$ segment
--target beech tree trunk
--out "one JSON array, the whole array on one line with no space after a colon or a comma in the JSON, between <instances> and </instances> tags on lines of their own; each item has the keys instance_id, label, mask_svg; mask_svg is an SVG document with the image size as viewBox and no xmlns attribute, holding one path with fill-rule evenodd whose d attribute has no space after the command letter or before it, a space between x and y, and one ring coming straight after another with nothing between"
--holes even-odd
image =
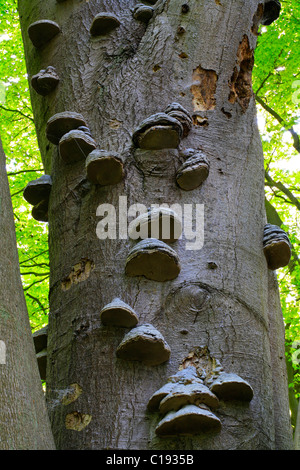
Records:
<instances>
[{"instance_id":1,"label":"beech tree trunk","mask_svg":"<svg viewBox=\"0 0 300 470\"><path fill-rule=\"evenodd\" d=\"M41 153L46 170L53 180L49 211L51 281L48 347L47 399L56 446L60 449L286 449L292 448L284 349L284 331L275 272L268 270L262 247L263 230L265 223L263 154L257 124L251 81L258 18L262 8L257 0L198 1L190 0L187 7L179 0L157 0L153 17L147 25L134 19L132 13L136 0L126 0L77 2L68 0L61 3L19 0L19 7L29 78L50 65L55 67L60 79L59 87L45 98L31 90L36 126ZM185 237L172 245L180 258L181 272L175 280L163 282L125 276L125 263L130 249L137 243L129 238L100 240L97 236L97 206L107 203L119 209L119 196L126 196L128 204L194 204L204 204L204 246L197 250L187 250ZM219 360L225 372L234 372L249 382L255 394L249 404L222 401L215 413L223 424L220 432L162 439L154 433L161 416L146 409L149 398L200 348L208 348L210 355ZM124 161L125 175L122 182L114 186L93 185L86 178L85 161L65 165L59 155L58 148L47 140L45 131L48 118L65 110L83 114L100 149L117 152ZM162 333L171 349L170 360L158 366L147 366L137 361L127 361L116 358L116 351L126 332L121 328L104 327L100 319L100 310L116 296L128 304L139 314L139 324L150 323ZM182 104L193 117L193 128L178 150L137 150L132 143L132 134L141 121L155 113L163 112L172 101ZM182 162L180 151L189 148L202 150L210 160L210 173L203 185L193 191L183 191L176 185L175 174ZM42 49L34 48L27 34L28 25L40 19L56 20L62 31ZM91 37L90 29L94 16L104 10L119 16L121 26L104 37ZM71 387L74 400L62 400Z\"/></svg>"},{"instance_id":2,"label":"beech tree trunk","mask_svg":"<svg viewBox=\"0 0 300 470\"><path fill-rule=\"evenodd\" d=\"M0 163L1 167L0 176L0 225L1 241L0 268L0 414L0 450L49 450L54 449L54 443L52 435L36 359L26 305L20 275L13 214L10 194L5 165L5 157L0 139Z\"/></svg>"}]
</instances>

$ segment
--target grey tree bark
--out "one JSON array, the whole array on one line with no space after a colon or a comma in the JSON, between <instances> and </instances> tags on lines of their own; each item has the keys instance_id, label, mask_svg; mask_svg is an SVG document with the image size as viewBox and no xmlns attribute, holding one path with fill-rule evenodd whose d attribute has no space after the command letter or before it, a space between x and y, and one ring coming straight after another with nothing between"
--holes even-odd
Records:
<instances>
[{"instance_id":1,"label":"grey tree bark","mask_svg":"<svg viewBox=\"0 0 300 470\"><path fill-rule=\"evenodd\" d=\"M268 270L261 245L265 222L263 153L256 121L256 112L251 85L257 14L261 9L257 0L189 1L187 9L177 0L156 1L154 17L146 24L136 21L131 14L136 0L43 2L39 0L21 0L19 7L29 77L50 65L56 68L61 81L55 91L44 98L31 91L39 144L46 171L53 179L49 213L51 280L48 348L47 397L53 431L57 447L63 449L286 449L292 448L284 351L284 333L275 273ZM205 224L205 240L202 250L187 250L184 237L173 245L180 258L181 272L174 281L160 282L125 276L125 263L129 250L136 243L129 239L99 240L96 234L98 206L106 202L118 208L119 196L126 196L129 204L204 204ZM251 384L255 394L250 404L221 402L216 414L222 422L222 432L163 439L154 434L160 415L147 411L148 399L201 347L206 347L227 372L235 372ZM50 144L45 135L46 123L51 116L62 111L79 112L85 117L99 148L116 152L124 159L125 178L116 186L92 185L86 178L84 161L66 165L60 158L57 146ZM124 335L125 330L102 326L99 313L116 296L132 306L139 315L140 323L151 323L163 334L171 349L170 361L158 366L146 366L139 362L121 360L116 357L116 350ZM143 119L163 110L173 101L183 105L193 116L193 129L178 149L146 151L134 148L131 140L133 132ZM175 183L176 171L183 162L179 151L187 148L202 149L210 159L210 175L202 186L193 191L183 191ZM61 33L42 49L34 49L26 31L30 24L41 19L51 19L60 25ZM94 16L104 10L119 16L121 25L107 36L94 38L89 33ZM73 400L63 400L64 396L73 396Z\"/></svg>"},{"instance_id":2,"label":"grey tree bark","mask_svg":"<svg viewBox=\"0 0 300 470\"><path fill-rule=\"evenodd\" d=\"M0 373L0 450L54 450L54 443L41 382L37 365L26 305L20 275L13 212L8 182L6 174L5 157L0 139L0 225L1 241L0 268Z\"/></svg>"}]
</instances>

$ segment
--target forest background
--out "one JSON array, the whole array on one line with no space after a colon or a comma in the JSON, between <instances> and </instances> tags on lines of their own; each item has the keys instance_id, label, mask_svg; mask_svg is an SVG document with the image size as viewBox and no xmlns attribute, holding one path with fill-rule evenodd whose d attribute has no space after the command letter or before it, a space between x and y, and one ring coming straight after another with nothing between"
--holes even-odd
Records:
<instances>
[{"instance_id":1,"label":"forest background","mask_svg":"<svg viewBox=\"0 0 300 470\"><path fill-rule=\"evenodd\" d=\"M286 349L286 357L288 368L290 404L292 425L295 429L300 400L300 174L300 50L299 46L300 32L300 0L283 0L280 18L269 27L260 26L253 76L253 91L257 104L258 120L264 152L266 207L269 222L280 226L288 232L293 248L293 256L288 266L277 271L285 327ZM38 147L30 100L30 94L16 0L0 0L0 134L7 159L7 168L13 205L22 280L32 331L36 331L47 324L49 309L48 296L49 280L48 237L48 224L38 222L31 217L31 207L23 198L23 191L28 182L41 176L44 172L40 152Z\"/></svg>"}]
</instances>

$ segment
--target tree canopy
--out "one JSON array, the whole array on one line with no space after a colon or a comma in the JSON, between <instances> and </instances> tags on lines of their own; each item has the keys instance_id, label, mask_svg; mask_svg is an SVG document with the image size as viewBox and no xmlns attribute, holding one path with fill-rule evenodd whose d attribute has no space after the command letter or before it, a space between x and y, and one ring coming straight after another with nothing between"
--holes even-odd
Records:
<instances>
[{"instance_id":1,"label":"tree canopy","mask_svg":"<svg viewBox=\"0 0 300 470\"><path fill-rule=\"evenodd\" d=\"M290 367L290 381L292 421L295 425L297 400L300 396L300 264L298 255L300 240L299 222L300 200L300 143L299 139L300 127L299 105L300 101L300 61L299 38L300 5L298 0L283 0L280 18L270 26L261 26L258 33L258 43L255 53L255 64L253 74L253 89L258 111L258 119L265 159L266 191L266 205L269 221L283 227L288 233L293 246L293 257L288 267L277 270L286 332L287 360ZM0 133L7 158L7 167L13 204L22 280L33 332L46 324L49 309L48 296L49 263L48 258L48 233L47 224L38 222L31 217L31 208L23 198L23 190L28 182L41 176L44 171L38 146L30 100L30 95L16 0L0 0L0 77Z\"/></svg>"}]
</instances>

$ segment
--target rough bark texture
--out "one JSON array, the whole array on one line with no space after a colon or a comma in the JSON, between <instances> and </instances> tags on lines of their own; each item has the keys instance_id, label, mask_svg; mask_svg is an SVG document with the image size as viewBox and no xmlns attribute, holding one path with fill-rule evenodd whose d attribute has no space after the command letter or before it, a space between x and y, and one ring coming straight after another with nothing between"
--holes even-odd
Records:
<instances>
[{"instance_id":1,"label":"rough bark texture","mask_svg":"<svg viewBox=\"0 0 300 470\"><path fill-rule=\"evenodd\" d=\"M0 340L6 347L2 351L0 363L0 450L48 450L55 449L37 364L20 275L12 205L10 195L5 166L5 157L0 140L0 226L1 242L0 265Z\"/></svg>"},{"instance_id":2,"label":"rough bark texture","mask_svg":"<svg viewBox=\"0 0 300 470\"><path fill-rule=\"evenodd\" d=\"M153 17L147 25L136 21L131 14L136 0L66 1L59 4L54 1L20 0L19 4L29 77L50 65L55 66L61 82L53 93L44 98L31 91L41 153L47 171L53 179L49 216L51 276L47 392L53 430L58 449L289 449L291 444L282 322L275 273L268 271L262 248L263 229L265 222L263 153L256 123L256 112L251 90L251 73L256 37L251 31L259 2L255 0L202 1L190 0L189 11L182 12L182 1L158 0ZM184 238L172 245L179 255L182 268L177 279L162 283L142 278L128 278L124 273L127 254L135 242L126 239L100 241L96 235L98 204L109 203L118 208L119 196L127 196L129 204L205 204L205 241L202 250L186 250ZM254 397L249 405L222 402L216 413L222 423L221 433L160 440L154 433L160 415L146 411L149 398L176 371L189 353L199 346L207 346L227 372L235 372L248 381L254 390ZM143 119L163 110L173 101L180 102L193 116L194 126L188 137L182 141L182 148L203 149L210 161L210 175L202 186L191 192L182 191L175 183L176 171L183 162L177 150L144 151L133 149L131 135ZM68 166L59 158L58 149L44 138L46 122L54 113L71 110L83 114L100 148L119 153L125 162L125 179L116 186L101 187L90 184L85 177L84 161ZM163 334L171 349L170 361L155 367L117 359L116 350L124 335L124 330L102 326L99 312L117 296L136 310L142 323L150 323ZM28 24L43 18L55 20L63 31L41 50L36 50L27 37ZM116 13L122 25L107 36L92 38L89 31L94 16L101 11ZM81 396L66 407L60 399L74 382L82 388Z\"/></svg>"}]
</instances>

